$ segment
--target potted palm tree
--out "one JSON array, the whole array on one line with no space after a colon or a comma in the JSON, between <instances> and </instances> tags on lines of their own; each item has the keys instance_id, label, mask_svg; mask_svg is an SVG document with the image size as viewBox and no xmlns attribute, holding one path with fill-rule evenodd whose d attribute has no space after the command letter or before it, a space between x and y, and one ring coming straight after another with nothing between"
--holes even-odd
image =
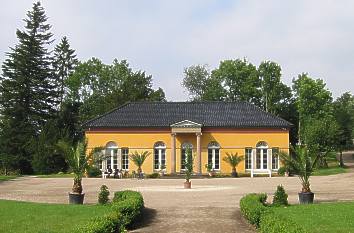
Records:
<instances>
[{"instance_id":1,"label":"potted palm tree","mask_svg":"<svg viewBox=\"0 0 354 233\"><path fill-rule=\"evenodd\" d=\"M310 178L314 170L316 164L319 157L318 155L313 158L310 154L306 146L296 146L291 148L292 155L284 152L280 152L280 157L285 167L289 170L293 171L294 174L298 175L302 185L302 189L299 194L299 200L300 204L308 204L313 203L314 198L314 194L310 188Z\"/></svg>"},{"instance_id":2,"label":"potted palm tree","mask_svg":"<svg viewBox=\"0 0 354 233\"><path fill-rule=\"evenodd\" d=\"M82 185L82 178L86 170L91 167L91 163L88 158L94 158L94 154L101 150L101 148L96 148L90 152L89 156L86 157L87 146L87 142L78 142L74 148L71 143L61 139L58 143L58 148L63 154L68 165L74 174L74 178L73 183L72 192L69 192L69 204L83 204L84 199L84 195Z\"/></svg>"},{"instance_id":3,"label":"potted palm tree","mask_svg":"<svg viewBox=\"0 0 354 233\"><path fill-rule=\"evenodd\" d=\"M185 177L184 188L187 189L191 189L191 181L190 181L192 173L193 173L193 165L194 159L193 157L191 148L187 147L186 150L186 158L184 162L185 170Z\"/></svg>"},{"instance_id":4,"label":"potted palm tree","mask_svg":"<svg viewBox=\"0 0 354 233\"><path fill-rule=\"evenodd\" d=\"M151 153L147 151L141 152L143 153L138 153L136 150L133 154L129 155L130 158L133 162L138 168L137 170L138 176L138 178L142 178L142 166L147 158Z\"/></svg>"},{"instance_id":5,"label":"potted palm tree","mask_svg":"<svg viewBox=\"0 0 354 233\"><path fill-rule=\"evenodd\" d=\"M238 153L232 154L234 153L228 153L227 151L226 155L227 156L223 158L224 161L229 164L232 168L231 176L233 177L237 177L238 175L236 169L237 165L242 161L244 160L244 157L242 156L238 156Z\"/></svg>"}]
</instances>

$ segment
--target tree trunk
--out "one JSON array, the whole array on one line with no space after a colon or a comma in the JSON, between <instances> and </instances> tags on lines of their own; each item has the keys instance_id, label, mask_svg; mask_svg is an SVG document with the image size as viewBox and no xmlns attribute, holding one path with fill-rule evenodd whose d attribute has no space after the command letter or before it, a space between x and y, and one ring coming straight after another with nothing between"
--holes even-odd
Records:
<instances>
[{"instance_id":1,"label":"tree trunk","mask_svg":"<svg viewBox=\"0 0 354 233\"><path fill-rule=\"evenodd\" d=\"M81 194L83 189L82 190L81 178L74 178L74 182L72 190L74 194L75 193Z\"/></svg>"}]
</instances>

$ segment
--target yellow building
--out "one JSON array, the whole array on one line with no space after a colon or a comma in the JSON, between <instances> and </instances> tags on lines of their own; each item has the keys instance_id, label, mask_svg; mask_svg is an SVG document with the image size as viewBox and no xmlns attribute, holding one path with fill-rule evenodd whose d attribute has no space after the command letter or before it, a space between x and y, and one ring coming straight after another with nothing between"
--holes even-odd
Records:
<instances>
[{"instance_id":1,"label":"yellow building","mask_svg":"<svg viewBox=\"0 0 354 233\"><path fill-rule=\"evenodd\" d=\"M194 173L199 174L207 173L206 164L211 164L215 171L221 173L231 173L231 167L223 159L227 153L236 153L240 156L244 156L244 160L237 166L237 172L256 174L261 173L270 174L277 171L280 165L277 153L280 150L289 150L289 129L292 124L249 103L243 102L137 102L126 104L88 122L84 126L89 148L100 147L105 147L106 160L100 163L100 168L103 172L109 168L123 170L131 172L138 168L129 160L129 155L134 152L150 151L151 153L142 167L144 173L149 174L163 170L167 173L178 173L183 172L183 161L186 155L186 146L192 148L194 159Z\"/></svg>"}]
</instances>

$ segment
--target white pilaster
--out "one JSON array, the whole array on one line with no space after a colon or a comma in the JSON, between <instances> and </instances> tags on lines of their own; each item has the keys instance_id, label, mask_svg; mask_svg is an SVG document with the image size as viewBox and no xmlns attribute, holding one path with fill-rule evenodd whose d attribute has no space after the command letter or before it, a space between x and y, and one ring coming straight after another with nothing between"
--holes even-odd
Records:
<instances>
[{"instance_id":1,"label":"white pilaster","mask_svg":"<svg viewBox=\"0 0 354 233\"><path fill-rule=\"evenodd\" d=\"M253 172L254 174L255 159L256 149L252 149L251 158L251 175L252 179L254 175Z\"/></svg>"}]
</instances>

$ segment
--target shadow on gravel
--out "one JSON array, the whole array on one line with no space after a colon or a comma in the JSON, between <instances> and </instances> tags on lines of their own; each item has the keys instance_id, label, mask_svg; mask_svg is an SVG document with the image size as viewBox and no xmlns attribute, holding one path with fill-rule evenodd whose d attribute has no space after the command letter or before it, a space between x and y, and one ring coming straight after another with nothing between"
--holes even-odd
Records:
<instances>
[{"instance_id":1,"label":"shadow on gravel","mask_svg":"<svg viewBox=\"0 0 354 233\"><path fill-rule=\"evenodd\" d=\"M157 211L155 209L147 208L145 207L142 211L142 213L140 219L133 224L133 225L129 227L129 230L134 230L145 227L150 226L151 222L152 223L156 216Z\"/></svg>"}]
</instances>

